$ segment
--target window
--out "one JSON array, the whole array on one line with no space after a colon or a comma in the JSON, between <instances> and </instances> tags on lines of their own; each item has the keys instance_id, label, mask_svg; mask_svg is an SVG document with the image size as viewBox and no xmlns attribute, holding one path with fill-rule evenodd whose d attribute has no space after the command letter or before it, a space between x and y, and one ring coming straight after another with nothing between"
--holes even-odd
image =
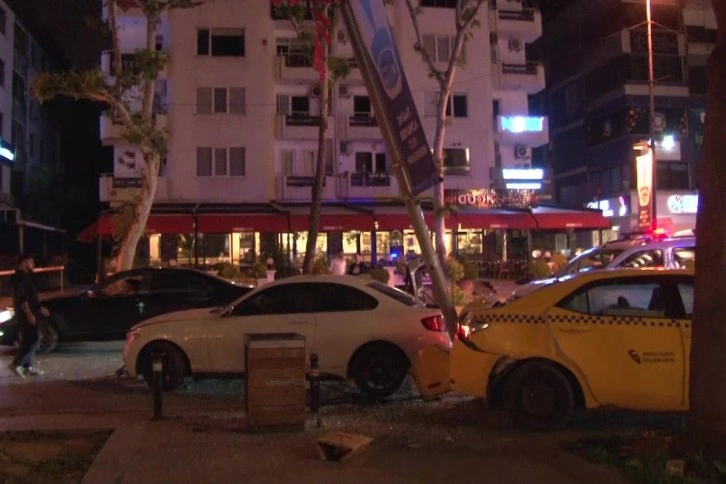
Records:
<instances>
[{"instance_id":1,"label":"window","mask_svg":"<svg viewBox=\"0 0 726 484\"><path fill-rule=\"evenodd\" d=\"M450 60L453 54L455 43L455 36L444 35L424 34L422 37L423 43L423 47L434 62L448 63ZM462 62L466 58L464 49L462 46L461 57Z\"/></svg>"},{"instance_id":2,"label":"window","mask_svg":"<svg viewBox=\"0 0 726 484\"><path fill-rule=\"evenodd\" d=\"M233 177L242 177L246 176L246 149L243 147L230 147L229 152L229 175Z\"/></svg>"},{"instance_id":3,"label":"window","mask_svg":"<svg viewBox=\"0 0 726 484\"><path fill-rule=\"evenodd\" d=\"M680 247L673 250L673 255L674 263L676 268L694 268L695 260L695 247Z\"/></svg>"},{"instance_id":4,"label":"window","mask_svg":"<svg viewBox=\"0 0 726 484\"><path fill-rule=\"evenodd\" d=\"M393 299L407 306L415 306L417 303L416 297L408 293L396 288L391 287L386 284L381 283L376 281L368 284L368 287L380 292Z\"/></svg>"},{"instance_id":5,"label":"window","mask_svg":"<svg viewBox=\"0 0 726 484\"><path fill-rule=\"evenodd\" d=\"M658 189L685 190L689 189L689 185L690 179L688 166L686 163L658 162L657 165L657 183L656 185Z\"/></svg>"},{"instance_id":6,"label":"window","mask_svg":"<svg viewBox=\"0 0 726 484\"><path fill-rule=\"evenodd\" d=\"M4 9L0 8L0 33L4 35L6 34L6 13Z\"/></svg>"},{"instance_id":7,"label":"window","mask_svg":"<svg viewBox=\"0 0 726 484\"><path fill-rule=\"evenodd\" d=\"M257 315L311 313L316 310L315 304L317 300L316 294L320 285L313 283L290 283L265 289L242 301L231 313L236 316Z\"/></svg>"},{"instance_id":8,"label":"window","mask_svg":"<svg viewBox=\"0 0 726 484\"><path fill-rule=\"evenodd\" d=\"M292 38L278 38L276 41L276 52L278 57L284 57L285 65L289 67L313 67L313 55L312 46L308 43Z\"/></svg>"},{"instance_id":9,"label":"window","mask_svg":"<svg viewBox=\"0 0 726 484\"><path fill-rule=\"evenodd\" d=\"M692 282L690 283L681 283L677 284L677 288L682 302L684 311L687 318L691 318L693 314L694 292L694 286Z\"/></svg>"},{"instance_id":10,"label":"window","mask_svg":"<svg viewBox=\"0 0 726 484\"><path fill-rule=\"evenodd\" d=\"M368 121L371 119L372 113L370 98L367 96L353 96L353 103L354 119L362 121Z\"/></svg>"},{"instance_id":11,"label":"window","mask_svg":"<svg viewBox=\"0 0 726 484\"><path fill-rule=\"evenodd\" d=\"M198 147L196 155L196 176L212 176L212 148L208 147Z\"/></svg>"},{"instance_id":12,"label":"window","mask_svg":"<svg viewBox=\"0 0 726 484\"><path fill-rule=\"evenodd\" d=\"M659 267L663 267L664 263L663 252L659 249L654 249L650 250L646 250L637 252L627 257L620 265L621 267L628 268Z\"/></svg>"},{"instance_id":13,"label":"window","mask_svg":"<svg viewBox=\"0 0 726 484\"><path fill-rule=\"evenodd\" d=\"M558 306L575 312L597 316L634 317L671 317L672 310L668 311L665 295L665 288L651 278L643 280L631 278L622 280L608 280L589 285L576 291L561 302Z\"/></svg>"},{"instance_id":14,"label":"window","mask_svg":"<svg viewBox=\"0 0 726 484\"><path fill-rule=\"evenodd\" d=\"M223 88L201 87L196 88L196 114L223 114L227 113L231 114L240 115L246 113L246 88L238 87Z\"/></svg>"},{"instance_id":15,"label":"window","mask_svg":"<svg viewBox=\"0 0 726 484\"><path fill-rule=\"evenodd\" d=\"M316 155L315 151L309 150L303 150L303 159L302 176L315 176L315 163Z\"/></svg>"},{"instance_id":16,"label":"window","mask_svg":"<svg viewBox=\"0 0 726 484\"><path fill-rule=\"evenodd\" d=\"M444 170L446 175L468 175L470 172L470 167L469 148L444 148Z\"/></svg>"},{"instance_id":17,"label":"window","mask_svg":"<svg viewBox=\"0 0 726 484\"><path fill-rule=\"evenodd\" d=\"M449 97L447 104L445 113L447 117L453 117L464 118L468 117L468 108L467 95L464 93L454 93L452 92ZM435 117L437 114L437 106L440 93L437 91L424 91L424 117Z\"/></svg>"},{"instance_id":18,"label":"window","mask_svg":"<svg viewBox=\"0 0 726 484\"><path fill-rule=\"evenodd\" d=\"M5 64L3 60L0 60L0 86L5 86Z\"/></svg>"},{"instance_id":19,"label":"window","mask_svg":"<svg viewBox=\"0 0 726 484\"><path fill-rule=\"evenodd\" d=\"M243 29L198 29L197 34L197 55L220 57L243 57L245 54L245 35Z\"/></svg>"},{"instance_id":20,"label":"window","mask_svg":"<svg viewBox=\"0 0 726 484\"><path fill-rule=\"evenodd\" d=\"M372 153L368 152L355 152L355 159L356 173L369 173L373 171L373 157Z\"/></svg>"},{"instance_id":21,"label":"window","mask_svg":"<svg viewBox=\"0 0 726 484\"><path fill-rule=\"evenodd\" d=\"M206 177L213 176L221 176L242 177L246 175L245 156L245 147L218 148L204 147L197 147L197 167L196 171L197 175Z\"/></svg>"},{"instance_id":22,"label":"window","mask_svg":"<svg viewBox=\"0 0 726 484\"><path fill-rule=\"evenodd\" d=\"M284 176L294 176L295 172L294 167L294 150L281 150L280 154L281 159L282 171Z\"/></svg>"}]
</instances>

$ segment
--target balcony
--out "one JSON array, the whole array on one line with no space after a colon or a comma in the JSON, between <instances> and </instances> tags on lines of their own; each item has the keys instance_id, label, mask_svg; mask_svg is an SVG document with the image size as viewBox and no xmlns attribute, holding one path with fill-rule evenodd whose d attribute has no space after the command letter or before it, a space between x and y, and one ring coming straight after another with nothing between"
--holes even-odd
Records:
<instances>
[{"instance_id":1,"label":"balcony","mask_svg":"<svg viewBox=\"0 0 726 484\"><path fill-rule=\"evenodd\" d=\"M525 8L520 10L509 10L497 9L495 18L496 32L501 35L514 37L528 43L535 42L542 34L542 22L540 10L529 8Z\"/></svg>"},{"instance_id":2,"label":"balcony","mask_svg":"<svg viewBox=\"0 0 726 484\"><path fill-rule=\"evenodd\" d=\"M304 114L294 114L288 115L278 114L276 120L275 133L276 139L295 139L312 140L318 138L319 124L319 116ZM333 118L329 115L328 120L329 130L333 125Z\"/></svg>"},{"instance_id":3,"label":"balcony","mask_svg":"<svg viewBox=\"0 0 726 484\"><path fill-rule=\"evenodd\" d=\"M541 91L545 88L545 75L542 63L529 61L523 64L503 63L499 64L499 75L497 80L495 76L495 89L524 91L528 94L535 94Z\"/></svg>"},{"instance_id":4,"label":"balcony","mask_svg":"<svg viewBox=\"0 0 726 484\"><path fill-rule=\"evenodd\" d=\"M311 198L311 192L315 178L312 176L278 176L276 182L276 200L281 201L304 201L309 202ZM323 193L323 200L334 200L336 196L334 178L326 175L325 179Z\"/></svg>"},{"instance_id":5,"label":"balcony","mask_svg":"<svg viewBox=\"0 0 726 484\"><path fill-rule=\"evenodd\" d=\"M105 114L100 116L100 138L103 146L110 146L122 140L122 134L123 128L121 124L114 122L111 115Z\"/></svg>"},{"instance_id":6,"label":"balcony","mask_svg":"<svg viewBox=\"0 0 726 484\"><path fill-rule=\"evenodd\" d=\"M319 81L320 75L314 68L312 62L312 54L308 55L303 53L298 53L292 52L285 55L277 56L275 63L275 77L277 81L297 81L304 82Z\"/></svg>"},{"instance_id":7,"label":"balcony","mask_svg":"<svg viewBox=\"0 0 726 484\"><path fill-rule=\"evenodd\" d=\"M532 147L539 147L549 142L548 119L546 116L497 116L495 127L499 143L503 145L513 146L514 145L524 145Z\"/></svg>"},{"instance_id":8,"label":"balcony","mask_svg":"<svg viewBox=\"0 0 726 484\"><path fill-rule=\"evenodd\" d=\"M338 136L343 139L350 140L378 140L382 139L382 135L376 119L371 114L358 114L351 116L340 116L338 119Z\"/></svg>"},{"instance_id":9,"label":"balcony","mask_svg":"<svg viewBox=\"0 0 726 484\"><path fill-rule=\"evenodd\" d=\"M390 199L399 197L399 190L397 182L392 174L386 172L382 173L347 173L339 175L339 198L344 199Z\"/></svg>"},{"instance_id":10,"label":"balcony","mask_svg":"<svg viewBox=\"0 0 726 484\"><path fill-rule=\"evenodd\" d=\"M99 182L99 201L113 204L127 202L131 200L140 193L142 182L142 178L125 178L115 177L110 173L100 175ZM167 178L159 176L157 183L157 188L155 200L164 200L168 199Z\"/></svg>"}]
</instances>

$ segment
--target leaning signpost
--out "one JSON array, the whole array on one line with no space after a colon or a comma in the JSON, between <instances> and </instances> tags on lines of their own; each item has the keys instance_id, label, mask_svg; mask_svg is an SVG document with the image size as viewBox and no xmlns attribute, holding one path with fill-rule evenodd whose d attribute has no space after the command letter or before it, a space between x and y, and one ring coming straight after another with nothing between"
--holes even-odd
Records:
<instances>
[{"instance_id":1,"label":"leaning signpost","mask_svg":"<svg viewBox=\"0 0 726 484\"><path fill-rule=\"evenodd\" d=\"M403 68L399 53L389 25L383 0L341 0L341 12L375 112L391 159L393 168L423 256L431 276L436 300L441 308L451 338L456 334L457 315L441 266L434 250L417 195L438 183L442 183L425 134Z\"/></svg>"}]
</instances>

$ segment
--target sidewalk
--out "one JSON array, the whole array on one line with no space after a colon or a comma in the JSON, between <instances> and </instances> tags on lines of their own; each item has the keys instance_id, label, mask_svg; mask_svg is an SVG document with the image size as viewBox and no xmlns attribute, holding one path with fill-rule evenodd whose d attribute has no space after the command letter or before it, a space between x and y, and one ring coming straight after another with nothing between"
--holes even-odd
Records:
<instances>
[{"instance_id":1,"label":"sidewalk","mask_svg":"<svg viewBox=\"0 0 726 484\"><path fill-rule=\"evenodd\" d=\"M592 465L561 450L554 436L521 434L512 438L508 433L486 432L474 426L442 429L422 422L414 426L383 422L363 429L355 423L356 415L341 419L335 417L324 424L326 428L293 433L250 434L243 431L242 415L229 415L220 419L188 419L174 418L157 422L147 421L118 427L98 455L82 482L86 484L107 483L199 483L206 482L225 483L248 482L281 483L305 482L326 483L429 483L438 482L572 484L599 484L627 482L614 471L605 467ZM315 444L321 435L334 430L363 433L374 438L372 443L343 464L321 460Z\"/></svg>"}]
</instances>

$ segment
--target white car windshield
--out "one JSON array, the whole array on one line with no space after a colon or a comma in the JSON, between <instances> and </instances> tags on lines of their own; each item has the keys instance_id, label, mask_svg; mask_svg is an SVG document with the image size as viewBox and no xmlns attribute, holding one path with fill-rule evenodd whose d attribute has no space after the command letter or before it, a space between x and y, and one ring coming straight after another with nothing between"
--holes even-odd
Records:
<instances>
[{"instance_id":1,"label":"white car windshield","mask_svg":"<svg viewBox=\"0 0 726 484\"><path fill-rule=\"evenodd\" d=\"M576 273L589 270L602 269L606 268L613 260L617 256L622 253L624 249L618 248L613 248L601 247L590 251L585 252L576 257L566 265L555 273L553 277L557 278Z\"/></svg>"}]
</instances>

